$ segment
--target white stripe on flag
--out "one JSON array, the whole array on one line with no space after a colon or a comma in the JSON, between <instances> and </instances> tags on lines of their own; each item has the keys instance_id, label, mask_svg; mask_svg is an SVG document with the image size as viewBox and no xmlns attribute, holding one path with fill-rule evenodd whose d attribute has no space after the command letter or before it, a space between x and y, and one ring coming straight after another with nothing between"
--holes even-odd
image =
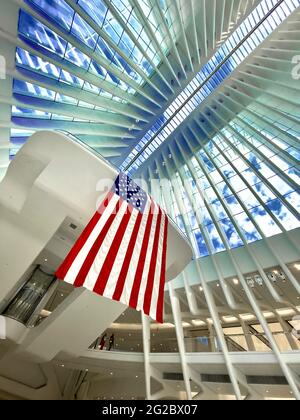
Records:
<instances>
[{"instance_id":1,"label":"white stripe on flag","mask_svg":"<svg viewBox=\"0 0 300 420\"><path fill-rule=\"evenodd\" d=\"M114 265L113 265L103 296L104 296L110 299L113 297L119 277L126 255L128 251L128 248L137 219L139 211L134 208L131 215L130 220L121 243L120 244Z\"/></svg>"},{"instance_id":2,"label":"white stripe on flag","mask_svg":"<svg viewBox=\"0 0 300 420\"><path fill-rule=\"evenodd\" d=\"M133 285L135 278L141 250L142 250L143 239L144 239L147 222L150 210L151 200L148 196L148 201L144 212L141 224L139 230L134 248L132 257L127 276L125 282L124 288L121 296L120 301L121 302L128 305L130 301L131 294Z\"/></svg>"},{"instance_id":3,"label":"white stripe on flag","mask_svg":"<svg viewBox=\"0 0 300 420\"><path fill-rule=\"evenodd\" d=\"M85 261L88 254L103 228L113 211L119 199L118 195L114 195L111 199L99 220L97 224L91 233L88 239L82 248L74 261L71 266L64 280L68 283L74 284L77 276Z\"/></svg>"},{"instance_id":4,"label":"white stripe on flag","mask_svg":"<svg viewBox=\"0 0 300 420\"><path fill-rule=\"evenodd\" d=\"M162 260L163 254L163 253L164 232L166 220L166 216L164 212L162 212L162 220L160 234L159 246L157 258L157 263L155 273L155 279L154 283L152 296L150 308L150 317L152 317L152 319L156 319L159 292L161 277Z\"/></svg>"},{"instance_id":5,"label":"white stripe on flag","mask_svg":"<svg viewBox=\"0 0 300 420\"><path fill-rule=\"evenodd\" d=\"M119 210L100 248L90 269L83 286L89 290L93 290L96 284L99 275L116 234L119 227L126 212L128 208L127 202L123 201Z\"/></svg>"},{"instance_id":6,"label":"white stripe on flag","mask_svg":"<svg viewBox=\"0 0 300 420\"><path fill-rule=\"evenodd\" d=\"M159 210L158 206L155 202L154 205L154 213L152 223L151 230L146 257L144 264L144 268L143 272L142 277L138 299L136 310L139 311L143 309L145 295L145 291L147 286L150 266L152 258L153 248L155 237L156 228L158 219Z\"/></svg>"}]
</instances>

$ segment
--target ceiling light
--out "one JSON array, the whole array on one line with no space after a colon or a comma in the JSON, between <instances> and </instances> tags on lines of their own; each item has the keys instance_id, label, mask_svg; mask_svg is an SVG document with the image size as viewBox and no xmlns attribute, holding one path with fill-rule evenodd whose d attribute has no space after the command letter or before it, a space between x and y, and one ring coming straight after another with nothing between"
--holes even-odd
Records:
<instances>
[{"instance_id":1,"label":"ceiling light","mask_svg":"<svg viewBox=\"0 0 300 420\"><path fill-rule=\"evenodd\" d=\"M225 322L230 323L237 322L238 320L239 319L233 316L224 316L222 317Z\"/></svg>"},{"instance_id":2,"label":"ceiling light","mask_svg":"<svg viewBox=\"0 0 300 420\"><path fill-rule=\"evenodd\" d=\"M294 265L294 268L299 271L300 271L300 263L299 265L298 263Z\"/></svg>"},{"instance_id":3,"label":"ceiling light","mask_svg":"<svg viewBox=\"0 0 300 420\"><path fill-rule=\"evenodd\" d=\"M233 283L236 285L240 284L239 283L239 280L237 279L233 279Z\"/></svg>"},{"instance_id":4,"label":"ceiling light","mask_svg":"<svg viewBox=\"0 0 300 420\"><path fill-rule=\"evenodd\" d=\"M276 312L281 316L293 316L295 315L295 311L292 309L278 309Z\"/></svg>"},{"instance_id":5,"label":"ceiling light","mask_svg":"<svg viewBox=\"0 0 300 420\"><path fill-rule=\"evenodd\" d=\"M250 321L256 318L254 317L256 316L249 314L243 314L245 315L240 315L241 318L245 321Z\"/></svg>"}]
</instances>

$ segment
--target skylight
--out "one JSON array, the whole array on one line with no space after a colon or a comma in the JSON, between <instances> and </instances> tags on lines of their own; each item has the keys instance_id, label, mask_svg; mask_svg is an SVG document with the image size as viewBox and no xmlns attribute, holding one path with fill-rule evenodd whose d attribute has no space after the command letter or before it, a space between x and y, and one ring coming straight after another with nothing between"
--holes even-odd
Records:
<instances>
[{"instance_id":1,"label":"skylight","mask_svg":"<svg viewBox=\"0 0 300 420\"><path fill-rule=\"evenodd\" d=\"M165 111L162 116L158 118L152 128L148 131L121 166L121 170L126 171L131 174L137 170L169 137L210 94L261 44L300 4L300 0L288 0L283 2L275 0L263 0L259 5L221 47L190 83Z\"/></svg>"},{"instance_id":2,"label":"skylight","mask_svg":"<svg viewBox=\"0 0 300 420\"><path fill-rule=\"evenodd\" d=\"M299 136L299 132L295 132L291 121L283 117L280 122L286 132L285 137L281 135L274 118L264 115L259 119L256 111L252 116L250 108L245 110L223 128L202 148L197 153L191 153L189 141L182 135L169 145L166 151L159 155L147 168L143 168L142 176L149 184L151 191L190 240L193 245L196 257L203 257L230 249L234 249L300 227L300 191L299 150L290 145L288 136L292 136L294 140ZM154 182L157 177L164 180L158 184ZM184 157L184 164L178 160L179 155ZM168 153L172 155L172 159L167 158Z\"/></svg>"},{"instance_id":3,"label":"skylight","mask_svg":"<svg viewBox=\"0 0 300 420\"><path fill-rule=\"evenodd\" d=\"M20 38L29 49L17 47L16 52L16 64L20 71L28 70L35 73L39 72L46 77L93 94L107 100L111 100L118 103L126 104L132 100L137 91L153 73L155 67L159 65L160 59L155 47L137 18L135 11L128 0L110 0L110 7L116 11L114 15L103 0L80 0L74 4L64 0L25 0L38 15L33 15L25 10L20 10L18 33ZM40 96L51 101L86 107L86 103L61 94L56 94L48 89L44 89L37 84L15 80L14 85L14 93L26 95L33 97ZM34 111L34 106L28 112L19 107L13 109L13 116L33 116L37 118L73 120L67 116L58 116L50 112ZM150 11L149 18L155 33L159 33ZM90 108L96 110L101 108L89 104ZM31 77L30 73L25 73L26 76Z\"/></svg>"}]
</instances>

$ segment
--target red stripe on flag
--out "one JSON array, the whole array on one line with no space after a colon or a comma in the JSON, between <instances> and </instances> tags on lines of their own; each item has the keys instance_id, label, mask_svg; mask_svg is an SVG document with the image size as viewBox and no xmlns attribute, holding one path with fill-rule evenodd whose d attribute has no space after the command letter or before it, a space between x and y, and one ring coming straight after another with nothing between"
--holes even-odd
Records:
<instances>
[{"instance_id":1,"label":"red stripe on flag","mask_svg":"<svg viewBox=\"0 0 300 420\"><path fill-rule=\"evenodd\" d=\"M154 204L152 200L147 222L144 237L138 264L134 281L129 302L129 306L136 309L140 289L141 281L142 283L143 274L147 253L151 231L153 220Z\"/></svg>"},{"instance_id":2,"label":"red stripe on flag","mask_svg":"<svg viewBox=\"0 0 300 420\"><path fill-rule=\"evenodd\" d=\"M58 279L64 280L71 266L88 239L90 235L99 221L110 201L114 194L112 191L111 191L101 205L99 209L95 214L89 223L83 231L79 238L62 264L58 269L55 274Z\"/></svg>"},{"instance_id":3,"label":"red stripe on flag","mask_svg":"<svg viewBox=\"0 0 300 420\"><path fill-rule=\"evenodd\" d=\"M109 217L98 237L94 243L85 260L84 263L79 272L74 283L74 287L79 287L83 286L87 276L94 261L107 234L119 211L122 204L121 198L119 199L112 213Z\"/></svg>"},{"instance_id":4,"label":"red stripe on flag","mask_svg":"<svg viewBox=\"0 0 300 420\"><path fill-rule=\"evenodd\" d=\"M129 268L136 242L143 216L139 211L131 237L128 247L126 255L120 273L116 286L115 291L113 296L113 300L120 301L123 291L126 279L128 274Z\"/></svg>"},{"instance_id":5,"label":"red stripe on flag","mask_svg":"<svg viewBox=\"0 0 300 420\"><path fill-rule=\"evenodd\" d=\"M160 283L158 299L157 304L156 321L162 324L163 324L163 316L164 296L164 292L166 276L166 270L167 250L168 228L168 218L165 214L165 228L164 233L163 252L162 263L161 272Z\"/></svg>"},{"instance_id":6,"label":"red stripe on flag","mask_svg":"<svg viewBox=\"0 0 300 420\"><path fill-rule=\"evenodd\" d=\"M129 223L132 213L130 207L124 215L117 232L110 247L109 251L107 255L104 263L99 275L93 291L99 295L103 295L110 275L117 256L120 245L124 237L125 232Z\"/></svg>"},{"instance_id":7,"label":"red stripe on flag","mask_svg":"<svg viewBox=\"0 0 300 420\"><path fill-rule=\"evenodd\" d=\"M149 315L150 311L153 289L157 262L157 258L159 249L160 231L161 230L162 212L159 207L159 213L157 221L154 240L149 270L147 286L145 291L145 295L143 308L146 315Z\"/></svg>"}]
</instances>

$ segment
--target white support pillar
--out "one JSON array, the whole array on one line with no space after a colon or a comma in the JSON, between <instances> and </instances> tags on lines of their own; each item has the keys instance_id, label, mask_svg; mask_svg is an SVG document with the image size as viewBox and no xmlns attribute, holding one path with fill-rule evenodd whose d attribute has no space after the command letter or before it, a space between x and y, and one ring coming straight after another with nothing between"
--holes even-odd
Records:
<instances>
[{"instance_id":1,"label":"white support pillar","mask_svg":"<svg viewBox=\"0 0 300 420\"><path fill-rule=\"evenodd\" d=\"M253 400L264 400L264 397L259 393L258 393L254 387L248 384L247 380L246 375L239 370L237 370L237 375L239 379L240 384L241 384L247 389L249 393L247 397L245 398L247 399L251 398Z\"/></svg>"},{"instance_id":2,"label":"white support pillar","mask_svg":"<svg viewBox=\"0 0 300 420\"><path fill-rule=\"evenodd\" d=\"M151 347L150 340L151 340L150 335L150 321L149 317L148 317L142 313L141 312L142 327L143 339L144 361L145 376L146 398L147 400L151 400L151 376L150 355L150 345Z\"/></svg>"},{"instance_id":3,"label":"white support pillar","mask_svg":"<svg viewBox=\"0 0 300 420\"><path fill-rule=\"evenodd\" d=\"M276 316L281 326L289 344L292 350L298 351L298 347L292 335L292 328L289 328L288 325L284 319L276 312Z\"/></svg>"},{"instance_id":4,"label":"white support pillar","mask_svg":"<svg viewBox=\"0 0 300 420\"><path fill-rule=\"evenodd\" d=\"M215 353L215 352L219 352L218 351L216 344L216 335L214 327L212 323L211 322L207 322L209 332L209 336L210 342L211 351Z\"/></svg>"},{"instance_id":5,"label":"white support pillar","mask_svg":"<svg viewBox=\"0 0 300 420\"><path fill-rule=\"evenodd\" d=\"M202 392L201 392L192 399L195 400L209 400L207 399L214 400L218 400L218 394L214 392L205 384L201 381L199 373L194 370L195 369L190 369L190 373L192 381L201 388Z\"/></svg>"},{"instance_id":6,"label":"white support pillar","mask_svg":"<svg viewBox=\"0 0 300 420\"><path fill-rule=\"evenodd\" d=\"M250 331L249 327L241 317L239 317L239 318L243 332L244 334L248 349L248 351L254 352L256 351L254 342L253 337Z\"/></svg>"},{"instance_id":7,"label":"white support pillar","mask_svg":"<svg viewBox=\"0 0 300 420\"><path fill-rule=\"evenodd\" d=\"M230 256L235 268L237 272L238 277L245 291L247 297L259 322L260 323L274 353L285 376L287 380L296 399L300 401L300 392L298 387L296 383L294 374L283 358L279 348L268 325L268 323L261 310L252 290L249 286L243 275L235 258L234 257L232 252L230 252Z\"/></svg>"},{"instance_id":8,"label":"white support pillar","mask_svg":"<svg viewBox=\"0 0 300 420\"><path fill-rule=\"evenodd\" d=\"M223 330L213 296L211 290L209 286L206 282L199 264L196 260L196 266L201 282L202 287L204 292L207 303L214 325L218 339L219 340L224 357L226 365L233 387L235 395L238 400L242 400L242 396L237 377L234 365L232 364L224 335Z\"/></svg>"},{"instance_id":9,"label":"white support pillar","mask_svg":"<svg viewBox=\"0 0 300 420\"><path fill-rule=\"evenodd\" d=\"M188 400L192 400L192 399L189 370L186 359L185 345L184 340L184 334L182 324L182 320L179 300L173 287L172 283L169 283L169 290L170 298L172 309L174 319L179 351L184 379L187 396Z\"/></svg>"}]
</instances>

